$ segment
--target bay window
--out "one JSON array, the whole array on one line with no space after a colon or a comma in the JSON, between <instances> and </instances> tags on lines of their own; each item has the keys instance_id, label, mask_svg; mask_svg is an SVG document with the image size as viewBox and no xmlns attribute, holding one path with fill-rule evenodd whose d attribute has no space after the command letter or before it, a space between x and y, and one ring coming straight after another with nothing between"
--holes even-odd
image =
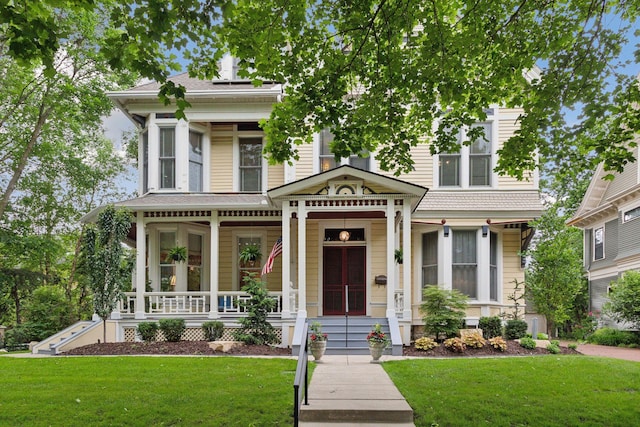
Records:
<instances>
[{"instance_id":1,"label":"bay window","mask_svg":"<svg viewBox=\"0 0 640 427\"><path fill-rule=\"evenodd\" d=\"M176 152L175 137L175 128L161 127L159 130L159 160L160 182L160 189L174 189L176 176L175 171Z\"/></svg>"},{"instance_id":2,"label":"bay window","mask_svg":"<svg viewBox=\"0 0 640 427\"><path fill-rule=\"evenodd\" d=\"M203 153L202 134L191 130L189 132L189 191L198 192L203 192Z\"/></svg>"},{"instance_id":3,"label":"bay window","mask_svg":"<svg viewBox=\"0 0 640 427\"><path fill-rule=\"evenodd\" d=\"M262 191L262 137L252 137L248 138L239 138L240 156L240 191L245 192L258 192Z\"/></svg>"},{"instance_id":4,"label":"bay window","mask_svg":"<svg viewBox=\"0 0 640 427\"><path fill-rule=\"evenodd\" d=\"M452 288L458 290L472 299L477 299L477 273L478 268L477 261L477 234L476 230L455 230L452 235L453 236L452 247Z\"/></svg>"}]
</instances>

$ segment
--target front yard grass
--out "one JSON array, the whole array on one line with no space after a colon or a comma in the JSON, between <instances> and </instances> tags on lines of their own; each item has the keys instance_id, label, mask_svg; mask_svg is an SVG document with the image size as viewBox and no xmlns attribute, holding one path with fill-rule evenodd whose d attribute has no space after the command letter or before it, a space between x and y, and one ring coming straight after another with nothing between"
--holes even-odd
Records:
<instances>
[{"instance_id":1,"label":"front yard grass","mask_svg":"<svg viewBox=\"0 0 640 427\"><path fill-rule=\"evenodd\" d=\"M485 358L481 359L415 359L404 361L385 362L383 366L395 384L413 409L416 426L570 426L625 426L638 425L640 418L640 363L612 359L577 356L542 357Z\"/></svg>"},{"instance_id":2,"label":"front yard grass","mask_svg":"<svg viewBox=\"0 0 640 427\"><path fill-rule=\"evenodd\" d=\"M287 426L293 423L293 386L296 360L228 357L58 357L35 359L0 357L0 425L59 426L264 426Z\"/></svg>"}]
</instances>

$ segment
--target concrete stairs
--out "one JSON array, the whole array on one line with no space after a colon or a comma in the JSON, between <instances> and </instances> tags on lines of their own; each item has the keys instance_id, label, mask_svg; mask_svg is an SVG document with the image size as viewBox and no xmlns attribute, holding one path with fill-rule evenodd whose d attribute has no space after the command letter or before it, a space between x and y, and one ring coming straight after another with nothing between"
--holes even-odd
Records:
<instances>
[{"instance_id":1,"label":"concrete stairs","mask_svg":"<svg viewBox=\"0 0 640 427\"><path fill-rule=\"evenodd\" d=\"M95 327L98 322L88 321L79 321L65 329L41 341L34 346L32 350L32 354L48 354L53 355L58 354L58 349L62 344L67 343L91 327Z\"/></svg>"},{"instance_id":2,"label":"concrete stairs","mask_svg":"<svg viewBox=\"0 0 640 427\"><path fill-rule=\"evenodd\" d=\"M327 348L325 354L330 355L369 355L369 350L366 338L376 323L380 324L383 331L391 338L391 333L388 320L385 318L376 318L359 316L357 317L349 317L337 316L335 317L309 318L308 322L310 326L315 320L321 323L323 332L328 334ZM385 349L384 354L392 354L392 347Z\"/></svg>"}]
</instances>

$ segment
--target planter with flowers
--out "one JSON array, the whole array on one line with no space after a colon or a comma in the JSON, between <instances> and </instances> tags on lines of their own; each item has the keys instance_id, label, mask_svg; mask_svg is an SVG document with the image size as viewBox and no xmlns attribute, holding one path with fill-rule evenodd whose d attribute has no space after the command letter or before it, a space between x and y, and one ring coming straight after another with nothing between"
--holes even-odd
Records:
<instances>
[{"instance_id":1,"label":"planter with flowers","mask_svg":"<svg viewBox=\"0 0 640 427\"><path fill-rule=\"evenodd\" d=\"M381 329L381 324L376 323L373 328L371 332L368 334L367 339L371 356L372 356L372 363L377 363L382 355L383 351L388 347L389 343L389 338Z\"/></svg>"},{"instance_id":2,"label":"planter with flowers","mask_svg":"<svg viewBox=\"0 0 640 427\"><path fill-rule=\"evenodd\" d=\"M321 323L316 321L311 324L310 328L309 347L312 354L316 362L319 361L325 352L327 343L328 335L322 332L322 327Z\"/></svg>"}]
</instances>

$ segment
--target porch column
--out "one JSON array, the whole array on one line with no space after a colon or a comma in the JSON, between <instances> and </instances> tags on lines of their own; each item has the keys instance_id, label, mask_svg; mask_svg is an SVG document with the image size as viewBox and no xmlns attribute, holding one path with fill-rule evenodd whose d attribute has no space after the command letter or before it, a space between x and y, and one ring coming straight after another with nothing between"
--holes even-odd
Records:
<instances>
[{"instance_id":1,"label":"porch column","mask_svg":"<svg viewBox=\"0 0 640 427\"><path fill-rule=\"evenodd\" d=\"M218 283L219 261L219 222L218 211L212 211L210 221L210 283L210 310L208 316L211 319L215 319L219 317L218 308L218 291L219 287Z\"/></svg>"},{"instance_id":2,"label":"porch column","mask_svg":"<svg viewBox=\"0 0 640 427\"><path fill-rule=\"evenodd\" d=\"M282 309L281 318L291 318L290 293L290 283L291 279L290 264L291 253L290 226L290 208L289 201L284 201L282 207L282 228L281 232L282 244Z\"/></svg>"},{"instance_id":3,"label":"porch column","mask_svg":"<svg viewBox=\"0 0 640 427\"><path fill-rule=\"evenodd\" d=\"M306 217L307 215L305 202L301 200L298 204L297 217L298 215L298 311L297 317L307 318L306 302Z\"/></svg>"},{"instance_id":4,"label":"porch column","mask_svg":"<svg viewBox=\"0 0 640 427\"><path fill-rule=\"evenodd\" d=\"M135 311L134 315L135 319L146 319L145 308L145 301L144 297L146 285L146 233L144 221L144 212L138 211L136 214L136 296Z\"/></svg>"},{"instance_id":5,"label":"porch column","mask_svg":"<svg viewBox=\"0 0 640 427\"><path fill-rule=\"evenodd\" d=\"M412 255L411 250L412 246L411 219L411 205L408 199L405 199L403 206L403 215L402 219L403 229L403 245L402 249L403 253L403 259L406 263L403 262L403 300L404 304L403 309L403 320L412 320L412 288L411 265Z\"/></svg>"},{"instance_id":6,"label":"porch column","mask_svg":"<svg viewBox=\"0 0 640 427\"><path fill-rule=\"evenodd\" d=\"M395 317L395 297L396 280L394 254L395 244L395 203L393 199L389 199L387 202L387 209L386 214L387 220L386 224L387 244L386 254L387 274L387 301L386 318Z\"/></svg>"}]
</instances>

